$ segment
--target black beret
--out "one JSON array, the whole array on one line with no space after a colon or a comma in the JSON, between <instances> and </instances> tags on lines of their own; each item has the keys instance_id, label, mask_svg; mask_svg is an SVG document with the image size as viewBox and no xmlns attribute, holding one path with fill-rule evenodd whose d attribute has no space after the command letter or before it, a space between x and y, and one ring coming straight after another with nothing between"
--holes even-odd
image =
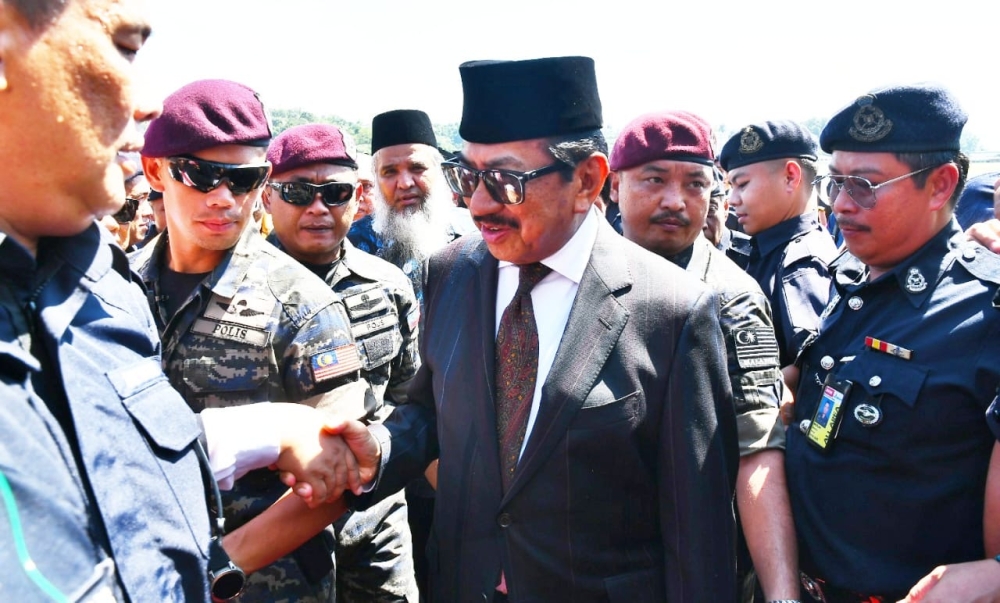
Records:
<instances>
[{"instance_id":1,"label":"black beret","mask_svg":"<svg viewBox=\"0 0 1000 603\"><path fill-rule=\"evenodd\" d=\"M464 96L463 114L459 132L462 139L468 142L490 144L533 139L600 129L603 123L601 102L598 93L594 61L587 57L558 57L519 61L474 61L460 65Z\"/></svg>"},{"instance_id":2,"label":"black beret","mask_svg":"<svg viewBox=\"0 0 1000 603\"><path fill-rule=\"evenodd\" d=\"M835 151L914 153L959 150L962 130L968 118L952 94L945 89L934 85L912 85L879 89L861 97L835 115L827 124L820 137L821 148L828 153Z\"/></svg>"},{"instance_id":3,"label":"black beret","mask_svg":"<svg viewBox=\"0 0 1000 603\"><path fill-rule=\"evenodd\" d=\"M206 149L229 144L266 147L272 136L270 121L264 106L256 92L245 85L226 80L200 80L182 87L164 100L162 113L151 122L145 134L145 142L142 154L148 157L166 157L190 154Z\"/></svg>"},{"instance_id":4,"label":"black beret","mask_svg":"<svg viewBox=\"0 0 1000 603\"><path fill-rule=\"evenodd\" d=\"M749 125L733 136L725 143L719 157L722 168L727 171L746 165L770 160L796 157L817 160L818 146L815 136L803 126L793 121L768 121L762 123Z\"/></svg>"},{"instance_id":5,"label":"black beret","mask_svg":"<svg viewBox=\"0 0 1000 603\"><path fill-rule=\"evenodd\" d=\"M437 148L437 142L429 116L424 111L404 109L386 112L375 116L372 123L372 135L371 150L372 154L383 148L405 144L423 144Z\"/></svg>"}]
</instances>

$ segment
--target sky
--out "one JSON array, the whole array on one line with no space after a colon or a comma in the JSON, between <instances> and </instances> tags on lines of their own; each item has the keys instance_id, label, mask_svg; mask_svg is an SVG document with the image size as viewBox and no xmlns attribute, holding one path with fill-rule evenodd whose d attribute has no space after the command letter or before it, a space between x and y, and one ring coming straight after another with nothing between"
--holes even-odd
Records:
<instances>
[{"instance_id":1,"label":"sky","mask_svg":"<svg viewBox=\"0 0 1000 603\"><path fill-rule=\"evenodd\" d=\"M931 81L950 88L970 116L966 131L978 137L985 150L1000 152L1000 69L995 68L1000 49L1000 3L991 1L799 0L645 0L578 0L408 1L396 0L148 0L155 33L138 58L151 92L162 97L192 80L223 77L250 85L274 108L297 108L363 122L384 111L401 108L423 109L437 124L460 121L462 96L458 65L467 60L579 55L594 57L606 125L615 131L641 113L667 109L688 109L731 131L760 120L827 118L869 90L887 85Z\"/></svg>"}]
</instances>

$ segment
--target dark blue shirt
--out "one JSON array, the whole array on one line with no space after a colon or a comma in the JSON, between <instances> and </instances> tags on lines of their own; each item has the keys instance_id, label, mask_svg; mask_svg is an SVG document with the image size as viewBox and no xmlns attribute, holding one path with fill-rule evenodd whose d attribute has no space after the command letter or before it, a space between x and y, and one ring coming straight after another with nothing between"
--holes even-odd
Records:
<instances>
[{"instance_id":1,"label":"dark blue shirt","mask_svg":"<svg viewBox=\"0 0 1000 603\"><path fill-rule=\"evenodd\" d=\"M760 285L772 308L782 367L792 364L802 344L808 336L816 331L819 315L829 300L830 276L827 266L836 257L837 251L830 237L821 227L814 214L809 213L787 220L754 235L751 241L751 251L746 270Z\"/></svg>"},{"instance_id":2,"label":"dark blue shirt","mask_svg":"<svg viewBox=\"0 0 1000 603\"><path fill-rule=\"evenodd\" d=\"M40 241L36 259L15 241L0 232L0 403L0 468L10 486L29 556L55 588L69 597L89 584L120 599L136 601L208 601L206 546L210 535L203 481L193 447L200 433L198 422L161 371L159 339L141 288L131 283L126 258L96 223L78 236ZM42 590L21 571L8 509L0 514L0 597L10 601L42 600Z\"/></svg>"},{"instance_id":3,"label":"dark blue shirt","mask_svg":"<svg viewBox=\"0 0 1000 603\"><path fill-rule=\"evenodd\" d=\"M1000 279L1000 257L965 239L954 220L913 255L871 283L867 268L847 252L834 262L835 294L824 314L818 335L808 340L801 354L801 375L795 405L795 420L788 432L786 460L787 475L803 570L838 587L864 593L903 593L937 565L983 559L983 515L985 482L994 439L982 417L1000 382L1000 312L991 305ZM854 384L842 407L839 432L825 452L811 445L798 425L816 413L828 374ZM879 410L881 422L865 425L862 405ZM885 342L889 352L877 351L866 344L866 336Z\"/></svg>"}]
</instances>

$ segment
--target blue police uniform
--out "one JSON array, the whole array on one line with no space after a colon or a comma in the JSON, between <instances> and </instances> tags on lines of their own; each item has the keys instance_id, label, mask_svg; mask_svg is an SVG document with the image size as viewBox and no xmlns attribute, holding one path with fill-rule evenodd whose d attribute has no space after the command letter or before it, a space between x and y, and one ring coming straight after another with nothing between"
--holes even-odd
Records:
<instances>
[{"instance_id":1,"label":"blue police uniform","mask_svg":"<svg viewBox=\"0 0 1000 603\"><path fill-rule=\"evenodd\" d=\"M879 594L895 601L936 565L983 559L983 514L985 481L994 440L982 417L1000 382L1000 314L992 306L1000 278L1000 257L965 239L955 220L902 263L870 283L867 268L847 251L833 262L834 296L822 316L819 333L807 341L800 357L801 375L795 407L795 422L788 433L786 462L788 482L804 572L825 581L829 593ZM831 439L826 451L811 444L802 420L831 427ZM828 377L852 383L850 390L837 408L837 394L824 386Z\"/></svg>"},{"instance_id":2,"label":"blue police uniform","mask_svg":"<svg viewBox=\"0 0 1000 603\"><path fill-rule=\"evenodd\" d=\"M201 470L193 447L200 433L198 421L162 373L158 335L140 286L131 284L127 259L96 223L78 236L40 240L36 258L12 239L0 233L0 393L0 468L9 487L0 518L0 599L7 601L43 600L43 585L21 569L24 560L18 542L54 589L69 597L103 594L130 601L208 601L207 546L211 534ZM18 515L20 528L10 520L12 511Z\"/></svg>"},{"instance_id":3,"label":"blue police uniform","mask_svg":"<svg viewBox=\"0 0 1000 603\"><path fill-rule=\"evenodd\" d=\"M780 351L781 367L792 365L800 346L817 328L819 315L827 304L830 288L830 274L827 266L838 254L830 236L821 227L814 214L810 213L786 220L754 235L751 240L751 253L746 265L747 271L760 285L768 299L775 317L774 324Z\"/></svg>"}]
</instances>

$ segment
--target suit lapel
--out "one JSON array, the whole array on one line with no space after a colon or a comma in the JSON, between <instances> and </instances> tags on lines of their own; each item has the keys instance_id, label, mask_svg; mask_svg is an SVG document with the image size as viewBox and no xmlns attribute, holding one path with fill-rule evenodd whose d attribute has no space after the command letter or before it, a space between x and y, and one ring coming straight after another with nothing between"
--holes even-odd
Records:
<instances>
[{"instance_id":1,"label":"suit lapel","mask_svg":"<svg viewBox=\"0 0 1000 603\"><path fill-rule=\"evenodd\" d=\"M625 240L602 221L589 263L584 273L555 358L543 388L538 414L505 501L515 495L550 456L596 381L597 377L622 333L628 318L628 311L619 303L614 294L633 283L628 264L619 250Z\"/></svg>"},{"instance_id":2,"label":"suit lapel","mask_svg":"<svg viewBox=\"0 0 1000 603\"><path fill-rule=\"evenodd\" d=\"M481 406L483 414L476 426L480 442L491 443L483 446L488 456L487 460L488 466L496 467L498 480L500 470L498 444L495 393L495 323L498 268L498 261L488 252L484 243L482 247L483 256L480 260L476 295L477 303L477 327L481 348L479 364L485 387L485 397Z\"/></svg>"}]
</instances>

